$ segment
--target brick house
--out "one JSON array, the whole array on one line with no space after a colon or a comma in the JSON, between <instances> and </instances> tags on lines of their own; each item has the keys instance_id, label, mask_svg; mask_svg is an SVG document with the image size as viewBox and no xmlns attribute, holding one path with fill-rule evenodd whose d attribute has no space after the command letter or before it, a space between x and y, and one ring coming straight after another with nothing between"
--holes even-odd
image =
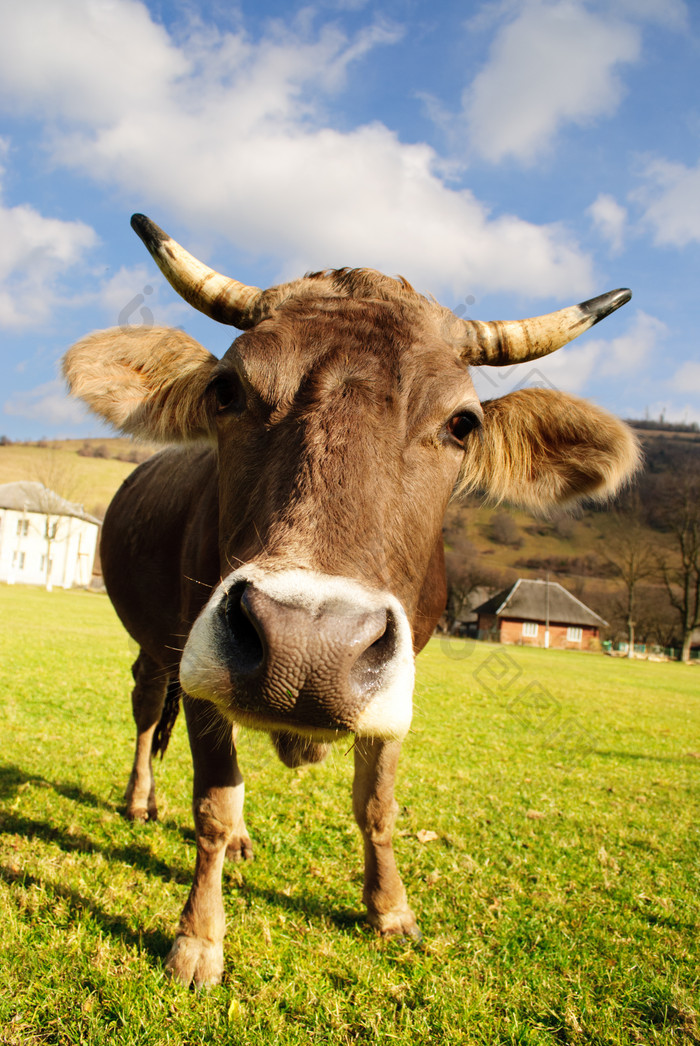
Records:
<instances>
[{"instance_id":1,"label":"brick house","mask_svg":"<svg viewBox=\"0 0 700 1046\"><path fill-rule=\"evenodd\" d=\"M502 643L546 647L559 649L596 650L600 648L600 627L608 623L555 581L519 579L514 584L475 608L478 619L478 638Z\"/></svg>"}]
</instances>

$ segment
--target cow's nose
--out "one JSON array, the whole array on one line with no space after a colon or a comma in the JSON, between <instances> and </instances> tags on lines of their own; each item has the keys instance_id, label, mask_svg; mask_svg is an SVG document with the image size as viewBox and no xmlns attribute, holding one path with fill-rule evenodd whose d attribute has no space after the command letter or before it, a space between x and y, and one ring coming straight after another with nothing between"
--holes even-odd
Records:
<instances>
[{"instance_id":1,"label":"cow's nose","mask_svg":"<svg viewBox=\"0 0 700 1046\"><path fill-rule=\"evenodd\" d=\"M234 655L230 662L231 680L239 702L251 711L269 715L298 726L310 725L349 729L382 682L384 668L394 655L396 644L396 629L391 610L385 607L363 608L337 595L326 599L306 598L300 593L290 600L276 598L250 582L242 582L230 589L225 602L225 618L233 645Z\"/></svg>"},{"instance_id":2,"label":"cow's nose","mask_svg":"<svg viewBox=\"0 0 700 1046\"><path fill-rule=\"evenodd\" d=\"M216 589L192 626L180 663L180 681L185 692L193 698L211 701L226 719L256 728L311 737L319 741L331 740L339 732L352 731L360 737L397 738L405 736L411 723L414 664L411 627L403 606L391 592L370 587L354 579L305 569L264 570L255 563L230 574Z\"/></svg>"}]
</instances>

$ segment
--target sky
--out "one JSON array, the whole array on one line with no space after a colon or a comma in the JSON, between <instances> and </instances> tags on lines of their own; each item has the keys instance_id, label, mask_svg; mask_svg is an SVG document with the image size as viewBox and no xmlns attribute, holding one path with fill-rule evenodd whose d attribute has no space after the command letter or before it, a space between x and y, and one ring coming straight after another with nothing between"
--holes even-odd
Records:
<instances>
[{"instance_id":1,"label":"sky","mask_svg":"<svg viewBox=\"0 0 700 1046\"><path fill-rule=\"evenodd\" d=\"M700 422L699 310L700 270L700 3L681 0L432 0L321 0L308 4L287 0L201 0L0 0L0 433L14 440L102 435L107 431L65 392L57 362L70 344L94 328L154 324L182 326L218 356L225 352L236 333L192 311L167 285L128 224L132 212L144 212L203 261L247 284L266 286L326 267L366 266L401 275L467 319L514 319L548 312L618 287L631 287L633 301L575 342L536 364L480 369L475 382L483 399L529 384L549 385L591 399L623 417Z\"/></svg>"}]
</instances>

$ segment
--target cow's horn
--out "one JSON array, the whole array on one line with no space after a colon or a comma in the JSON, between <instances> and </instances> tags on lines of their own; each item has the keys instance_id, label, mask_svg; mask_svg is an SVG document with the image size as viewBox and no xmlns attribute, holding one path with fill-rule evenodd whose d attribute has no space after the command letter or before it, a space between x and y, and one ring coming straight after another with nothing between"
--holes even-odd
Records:
<instances>
[{"instance_id":1,"label":"cow's horn","mask_svg":"<svg viewBox=\"0 0 700 1046\"><path fill-rule=\"evenodd\" d=\"M263 292L259 288L244 285L235 280L224 276L200 262L147 217L141 214L133 214L130 224L146 246L162 273L180 296L195 308L216 321L243 329L253 326L260 318L255 308Z\"/></svg>"},{"instance_id":2,"label":"cow's horn","mask_svg":"<svg viewBox=\"0 0 700 1046\"><path fill-rule=\"evenodd\" d=\"M491 322L463 321L465 360L474 365L506 366L515 363L531 361L550 354L566 344L630 300L632 295L630 289L618 289L573 306L542 316L516 321L495 321Z\"/></svg>"}]
</instances>

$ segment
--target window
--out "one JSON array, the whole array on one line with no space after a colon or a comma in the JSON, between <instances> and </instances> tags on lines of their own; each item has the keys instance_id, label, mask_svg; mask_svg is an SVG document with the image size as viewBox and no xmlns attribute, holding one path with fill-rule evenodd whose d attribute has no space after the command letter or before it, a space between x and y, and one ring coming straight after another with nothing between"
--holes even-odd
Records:
<instances>
[{"instance_id":1,"label":"window","mask_svg":"<svg viewBox=\"0 0 700 1046\"><path fill-rule=\"evenodd\" d=\"M574 626L567 627L567 632L566 636L567 642L571 642L580 643L582 639L582 628Z\"/></svg>"},{"instance_id":2,"label":"window","mask_svg":"<svg viewBox=\"0 0 700 1046\"><path fill-rule=\"evenodd\" d=\"M522 629L522 633L523 637L532 638L537 637L538 633L538 622L523 622Z\"/></svg>"},{"instance_id":3,"label":"window","mask_svg":"<svg viewBox=\"0 0 700 1046\"><path fill-rule=\"evenodd\" d=\"M46 571L47 561L46 555L42 555L40 565L40 571L45 572ZM51 574L53 567L53 561L51 558L48 562L48 573Z\"/></svg>"},{"instance_id":4,"label":"window","mask_svg":"<svg viewBox=\"0 0 700 1046\"><path fill-rule=\"evenodd\" d=\"M13 554L12 565L14 567L18 567L19 570L23 570L25 565L25 552L20 552L20 554L16 550Z\"/></svg>"},{"instance_id":5,"label":"window","mask_svg":"<svg viewBox=\"0 0 700 1046\"><path fill-rule=\"evenodd\" d=\"M28 535L29 525L29 521L26 519L19 519L17 523L17 535L20 536L24 535L24 536Z\"/></svg>"}]
</instances>

